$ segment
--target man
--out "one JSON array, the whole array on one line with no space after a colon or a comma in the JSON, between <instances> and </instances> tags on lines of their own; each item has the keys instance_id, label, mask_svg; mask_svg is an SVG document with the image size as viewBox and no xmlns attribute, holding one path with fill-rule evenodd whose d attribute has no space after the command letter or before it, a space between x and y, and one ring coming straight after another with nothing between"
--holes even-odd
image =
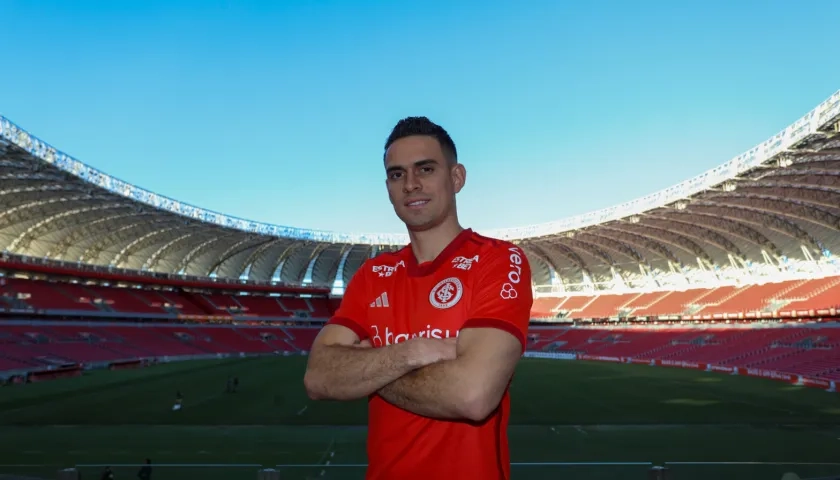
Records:
<instances>
[{"instance_id":1,"label":"man","mask_svg":"<svg viewBox=\"0 0 840 480\"><path fill-rule=\"evenodd\" d=\"M399 121L386 142L384 159L389 200L409 231L410 245L395 253L386 253L365 262L350 281L339 310L318 335L312 346L304 382L309 396L314 399L347 400L369 397L368 480L440 478L444 479L477 478L485 480L507 479L511 475L506 431L510 413L509 384L524 347L532 303L531 272L524 252L513 244L480 236L459 224L455 196L465 186L466 168L458 162L455 144L444 129L423 117L410 117Z\"/></svg>"},{"instance_id":2,"label":"man","mask_svg":"<svg viewBox=\"0 0 840 480\"><path fill-rule=\"evenodd\" d=\"M176 391L176 396L175 403L172 408L173 411L177 411L181 409L182 407L183 397L180 391Z\"/></svg>"},{"instance_id":3,"label":"man","mask_svg":"<svg viewBox=\"0 0 840 480\"><path fill-rule=\"evenodd\" d=\"M102 473L100 477L101 480L114 480L115 478L114 474L110 466L106 466Z\"/></svg>"},{"instance_id":4,"label":"man","mask_svg":"<svg viewBox=\"0 0 840 480\"><path fill-rule=\"evenodd\" d=\"M148 457L145 461L145 463L138 472L137 477L141 480L151 480L152 469L151 465L151 461Z\"/></svg>"}]
</instances>

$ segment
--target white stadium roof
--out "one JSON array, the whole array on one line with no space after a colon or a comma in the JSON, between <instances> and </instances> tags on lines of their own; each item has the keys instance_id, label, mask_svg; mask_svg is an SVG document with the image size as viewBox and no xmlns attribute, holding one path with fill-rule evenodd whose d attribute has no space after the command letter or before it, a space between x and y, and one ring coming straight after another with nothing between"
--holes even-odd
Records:
<instances>
[{"instance_id":1,"label":"white stadium roof","mask_svg":"<svg viewBox=\"0 0 840 480\"><path fill-rule=\"evenodd\" d=\"M840 251L840 91L778 134L720 166L670 188L612 207L545 224L481 232L486 235L518 242L532 262L535 284L554 291L673 287L710 282L747 282L788 275L817 275L840 271L834 252ZM408 242L404 234L359 234L309 230L240 219L180 202L116 179L56 149L0 115L0 245L6 254L179 275L211 276L327 286L345 283L365 259Z\"/></svg>"}]
</instances>

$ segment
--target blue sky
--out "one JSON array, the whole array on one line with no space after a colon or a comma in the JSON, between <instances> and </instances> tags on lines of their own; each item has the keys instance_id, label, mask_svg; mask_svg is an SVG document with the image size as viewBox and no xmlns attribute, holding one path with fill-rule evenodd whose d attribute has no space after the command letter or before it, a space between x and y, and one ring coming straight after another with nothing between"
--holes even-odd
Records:
<instances>
[{"instance_id":1,"label":"blue sky","mask_svg":"<svg viewBox=\"0 0 840 480\"><path fill-rule=\"evenodd\" d=\"M179 200L240 217L285 225L354 232L404 232L387 201L381 157L383 142L399 117L425 114L451 131L468 172L467 186L458 198L463 225L483 229L539 223L602 208L664 188L726 161L778 132L840 88L840 63L830 59L840 15L840 1L586 1L461 2L267 1L106 0L40 1L4 0L1 4L3 59L0 78L0 113L69 154L112 175Z\"/></svg>"}]
</instances>

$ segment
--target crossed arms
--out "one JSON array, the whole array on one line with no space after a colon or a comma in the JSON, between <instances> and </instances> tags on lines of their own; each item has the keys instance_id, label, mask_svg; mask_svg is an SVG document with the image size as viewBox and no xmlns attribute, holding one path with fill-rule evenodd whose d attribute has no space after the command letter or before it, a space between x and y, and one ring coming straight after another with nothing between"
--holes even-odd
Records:
<instances>
[{"instance_id":1,"label":"crossed arms","mask_svg":"<svg viewBox=\"0 0 840 480\"><path fill-rule=\"evenodd\" d=\"M473 421L482 421L496 409L509 383L522 352L521 342L509 333L493 328L467 328L461 331L457 341L455 359L442 361L411 372L380 389L378 393L389 402L419 415L445 419L465 419Z\"/></svg>"},{"instance_id":2,"label":"crossed arms","mask_svg":"<svg viewBox=\"0 0 840 480\"><path fill-rule=\"evenodd\" d=\"M435 418L482 421L497 408L522 353L522 345L518 339L504 330L493 328L463 328L456 341L452 339L415 338L399 344L378 348L368 348L352 330L344 326L331 324L323 328L312 346L304 382L308 395L314 400L353 400L377 393L392 404L416 414Z\"/></svg>"}]
</instances>

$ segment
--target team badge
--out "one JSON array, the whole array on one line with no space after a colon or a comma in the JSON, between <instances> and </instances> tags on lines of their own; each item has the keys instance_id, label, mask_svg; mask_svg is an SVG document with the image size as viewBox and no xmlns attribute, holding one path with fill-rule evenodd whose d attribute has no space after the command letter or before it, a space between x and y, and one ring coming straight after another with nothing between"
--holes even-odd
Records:
<instances>
[{"instance_id":1,"label":"team badge","mask_svg":"<svg viewBox=\"0 0 840 480\"><path fill-rule=\"evenodd\" d=\"M457 277L449 277L441 281L432 288L429 296L429 300L432 306L439 309L447 309L457 304L461 298L463 293L463 289L462 282Z\"/></svg>"}]
</instances>

